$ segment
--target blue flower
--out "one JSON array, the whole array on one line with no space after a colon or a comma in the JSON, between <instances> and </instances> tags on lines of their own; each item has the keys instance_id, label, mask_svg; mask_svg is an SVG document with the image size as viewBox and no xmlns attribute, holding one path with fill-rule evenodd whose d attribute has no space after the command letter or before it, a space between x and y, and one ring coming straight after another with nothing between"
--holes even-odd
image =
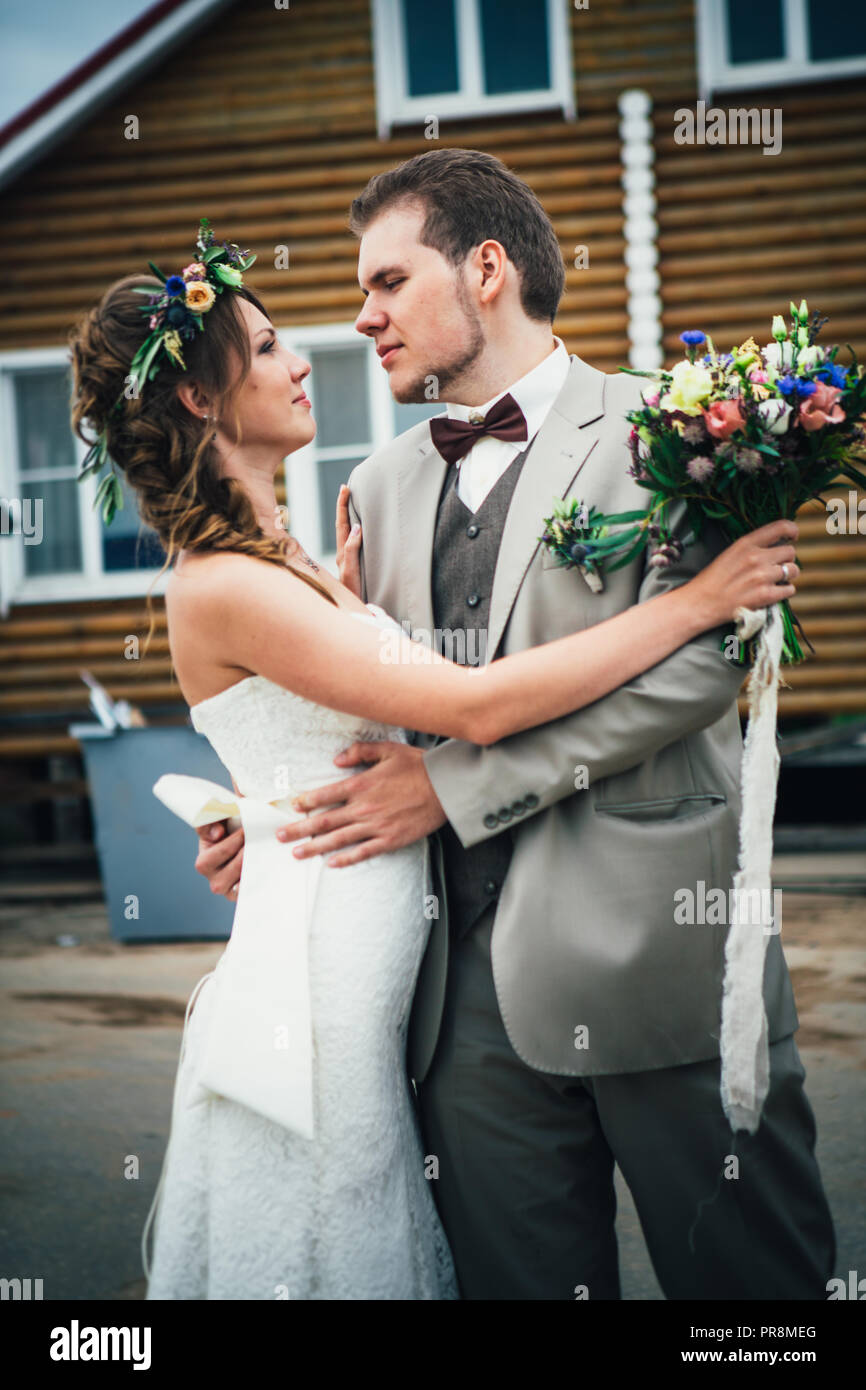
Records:
<instances>
[{"instance_id":1,"label":"blue flower","mask_svg":"<svg viewBox=\"0 0 866 1390\"><path fill-rule=\"evenodd\" d=\"M817 379L829 384L834 387L841 389L845 389L847 382L847 371L844 369L834 364L830 364L814 374Z\"/></svg>"},{"instance_id":2,"label":"blue flower","mask_svg":"<svg viewBox=\"0 0 866 1390\"><path fill-rule=\"evenodd\" d=\"M816 383L811 380L789 374L777 379L776 384L778 390L786 396L796 393L807 397L816 391Z\"/></svg>"},{"instance_id":3,"label":"blue flower","mask_svg":"<svg viewBox=\"0 0 866 1390\"><path fill-rule=\"evenodd\" d=\"M680 334L680 340L687 346L698 347L706 341L706 336L701 330L689 330Z\"/></svg>"},{"instance_id":4,"label":"blue flower","mask_svg":"<svg viewBox=\"0 0 866 1390\"><path fill-rule=\"evenodd\" d=\"M166 311L166 320L173 328L180 328L187 325L189 316L184 304L172 303Z\"/></svg>"},{"instance_id":5,"label":"blue flower","mask_svg":"<svg viewBox=\"0 0 866 1390\"><path fill-rule=\"evenodd\" d=\"M185 295L186 289L186 284L181 275L170 275L165 282L165 293L171 298Z\"/></svg>"}]
</instances>

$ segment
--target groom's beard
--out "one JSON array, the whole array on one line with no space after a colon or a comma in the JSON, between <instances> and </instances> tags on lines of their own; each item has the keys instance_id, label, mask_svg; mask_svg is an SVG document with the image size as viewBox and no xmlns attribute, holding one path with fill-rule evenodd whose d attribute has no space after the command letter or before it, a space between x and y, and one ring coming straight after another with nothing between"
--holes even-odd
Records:
<instances>
[{"instance_id":1,"label":"groom's beard","mask_svg":"<svg viewBox=\"0 0 866 1390\"><path fill-rule=\"evenodd\" d=\"M462 284L458 279L457 284L458 301L463 310L469 338L467 346L456 356L449 361L428 367L423 374L403 387L393 389L392 393L395 400L402 404L444 401L451 399L452 388L475 363L485 347L485 339L480 317L475 311Z\"/></svg>"}]
</instances>

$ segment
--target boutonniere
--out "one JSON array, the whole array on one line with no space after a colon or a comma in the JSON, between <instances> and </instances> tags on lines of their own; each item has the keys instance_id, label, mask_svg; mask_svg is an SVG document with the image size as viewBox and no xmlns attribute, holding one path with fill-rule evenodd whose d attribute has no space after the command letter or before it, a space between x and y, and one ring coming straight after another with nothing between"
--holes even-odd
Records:
<instances>
[{"instance_id":1,"label":"boutonniere","mask_svg":"<svg viewBox=\"0 0 866 1390\"><path fill-rule=\"evenodd\" d=\"M645 543L644 529L649 519L645 511L639 510L608 515L574 498L556 499L552 516L544 519L545 532L538 538L564 568L577 568L593 593L600 593L604 588L603 573L609 573L627 564ZM638 522L626 532L612 533L612 526Z\"/></svg>"}]
</instances>

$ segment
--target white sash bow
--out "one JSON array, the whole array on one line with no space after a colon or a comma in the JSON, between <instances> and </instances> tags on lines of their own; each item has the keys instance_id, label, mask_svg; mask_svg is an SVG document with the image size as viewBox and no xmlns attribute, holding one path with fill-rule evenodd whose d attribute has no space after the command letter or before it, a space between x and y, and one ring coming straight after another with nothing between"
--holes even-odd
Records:
<instances>
[{"instance_id":1,"label":"white sash bow","mask_svg":"<svg viewBox=\"0 0 866 1390\"><path fill-rule=\"evenodd\" d=\"M323 864L321 855L299 860L292 853L293 846L276 841L276 829L299 816L286 801L268 802L240 796L204 779L167 773L156 782L153 793L171 810L194 828L238 816L245 833L244 860L231 937L213 975L210 1021L198 1080L209 1091L237 1102L310 1140L314 1135L313 1037L308 960L308 934Z\"/></svg>"}]
</instances>

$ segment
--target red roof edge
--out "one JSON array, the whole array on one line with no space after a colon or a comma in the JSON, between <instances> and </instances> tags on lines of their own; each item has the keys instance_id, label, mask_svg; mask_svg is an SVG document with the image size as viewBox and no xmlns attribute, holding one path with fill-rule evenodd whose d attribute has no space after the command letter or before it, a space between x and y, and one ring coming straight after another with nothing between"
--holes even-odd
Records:
<instances>
[{"instance_id":1,"label":"red roof edge","mask_svg":"<svg viewBox=\"0 0 866 1390\"><path fill-rule=\"evenodd\" d=\"M40 96L0 128L0 148L76 89L175 10L182 8L189 0L159 0Z\"/></svg>"}]
</instances>

